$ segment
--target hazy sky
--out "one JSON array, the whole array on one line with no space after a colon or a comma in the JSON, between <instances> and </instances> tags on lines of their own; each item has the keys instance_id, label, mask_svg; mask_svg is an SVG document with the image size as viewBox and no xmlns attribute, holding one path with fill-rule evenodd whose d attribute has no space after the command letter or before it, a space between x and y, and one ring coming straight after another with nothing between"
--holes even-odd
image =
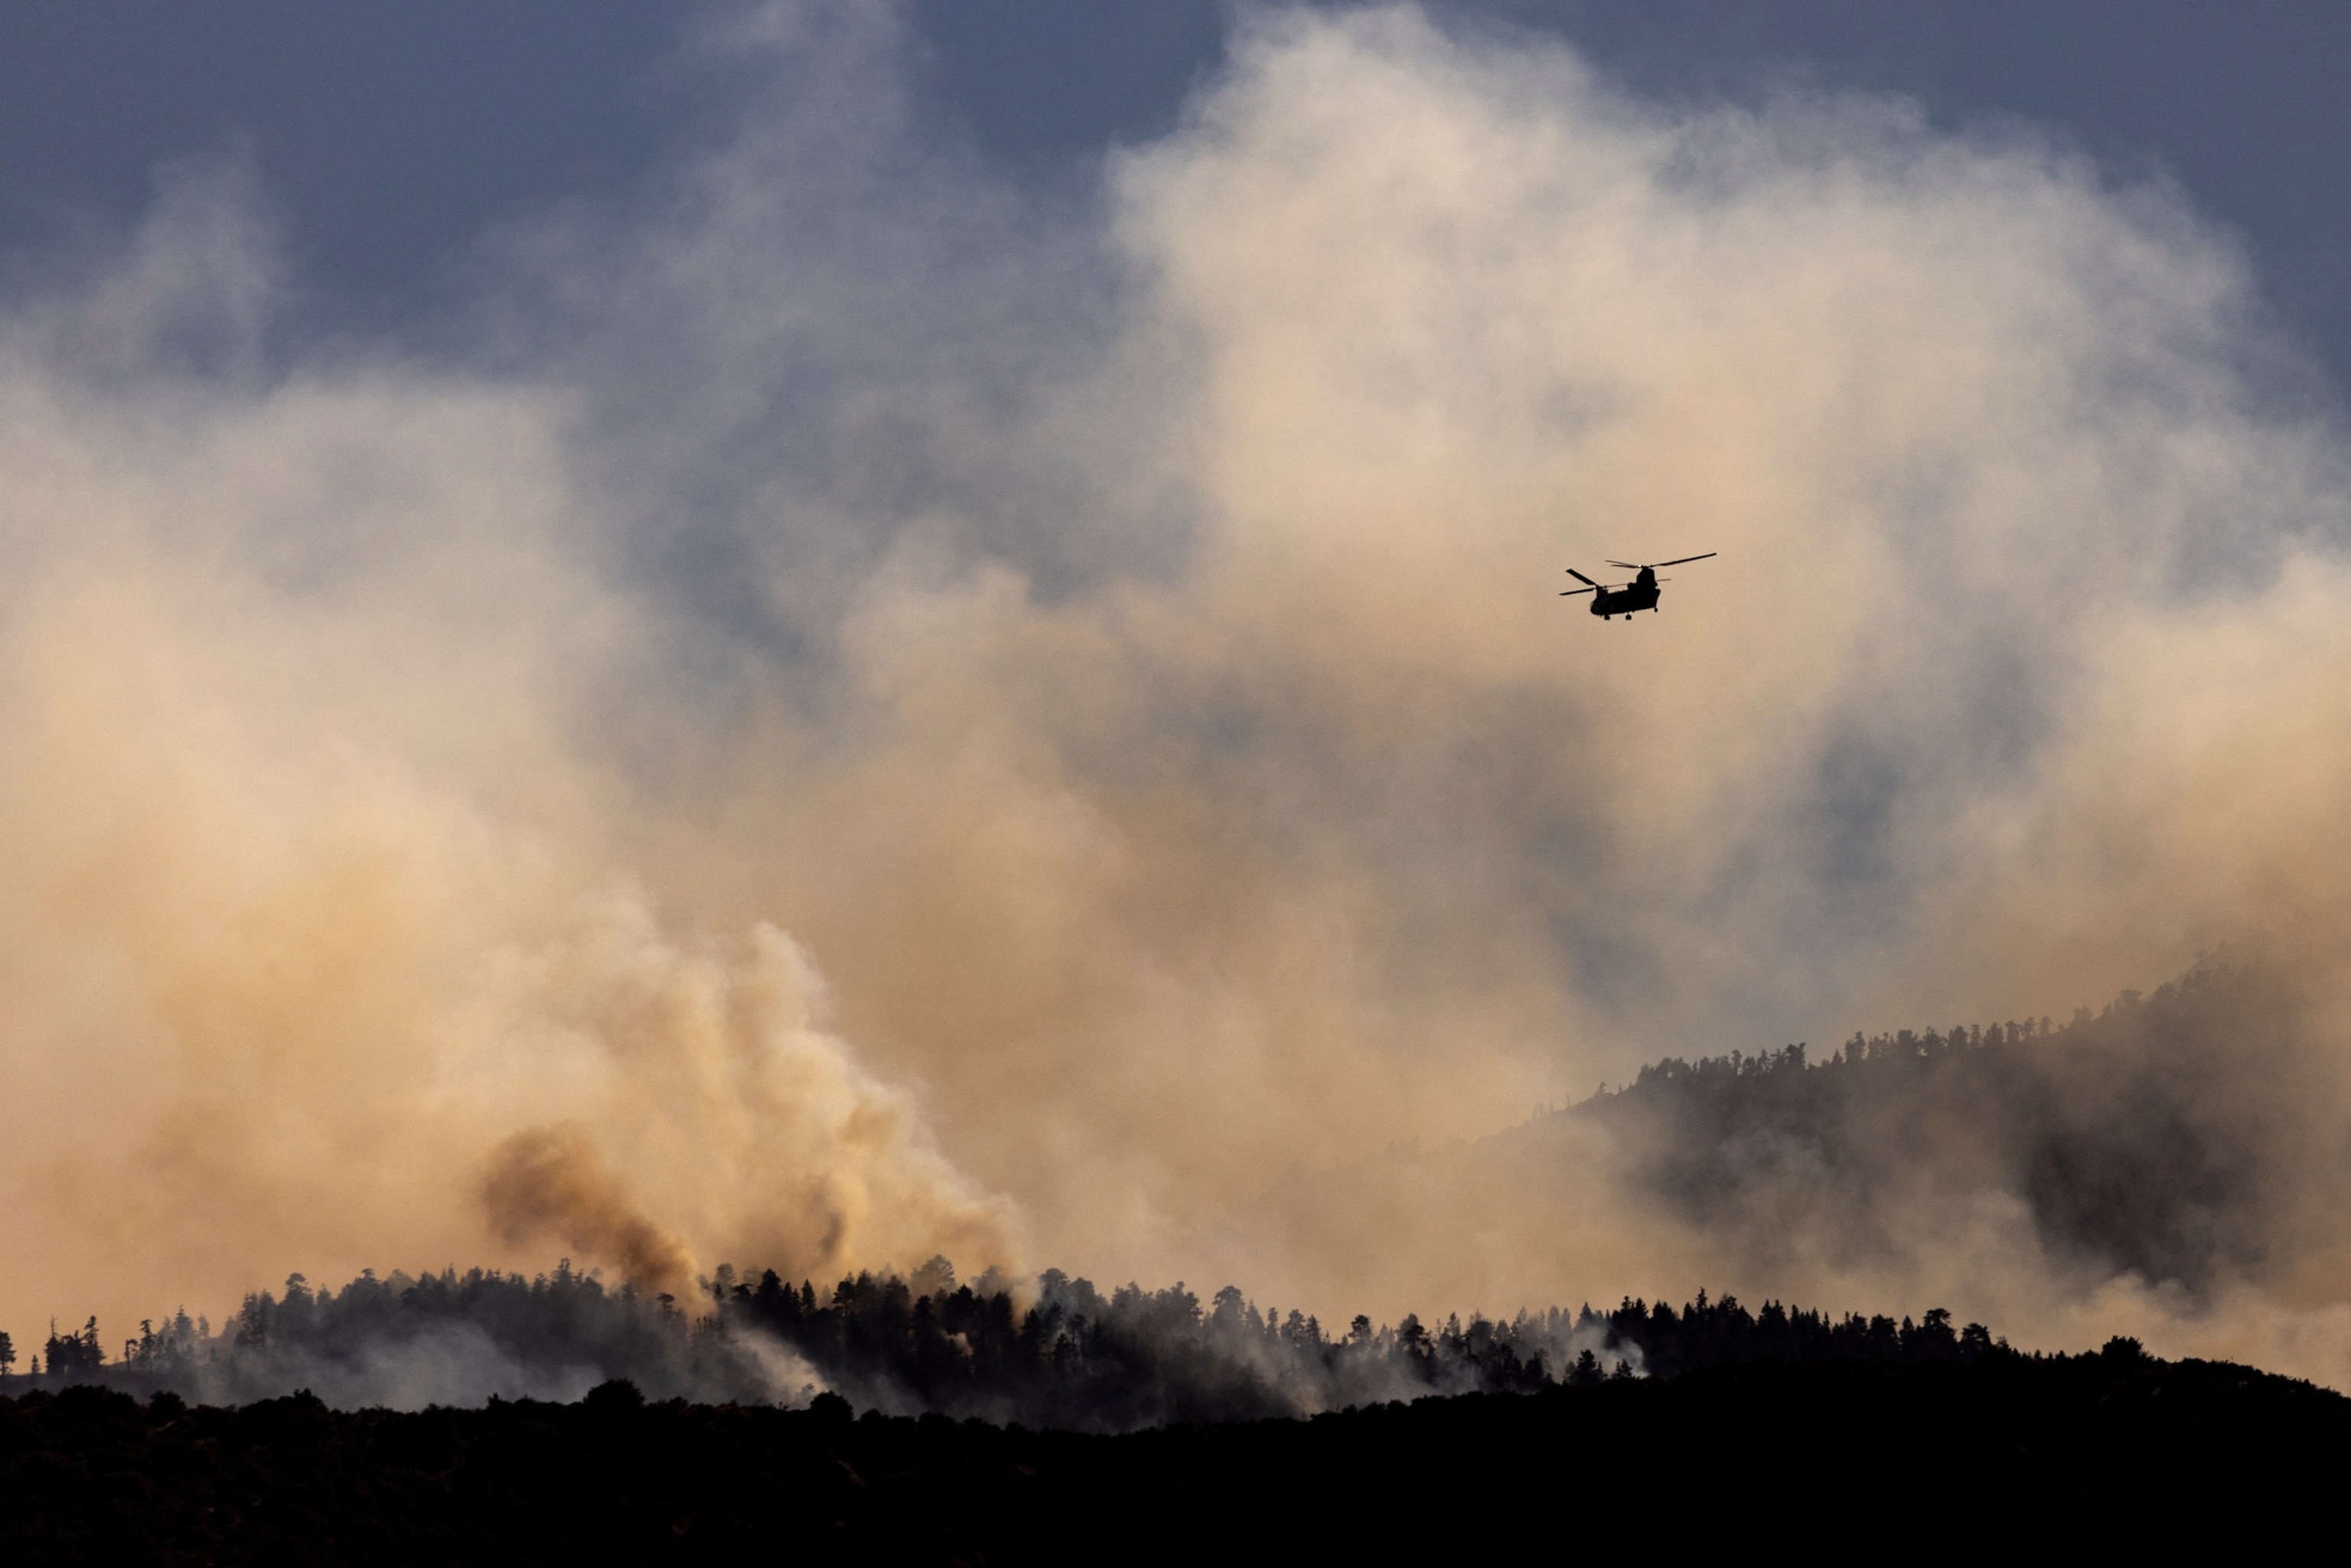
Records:
<instances>
[{"instance_id":1,"label":"hazy sky","mask_svg":"<svg viewBox=\"0 0 2351 1568\"><path fill-rule=\"evenodd\" d=\"M0 243L19 258L83 223L127 224L145 206L159 162L241 143L251 148L324 321L384 329L436 301L447 270L486 225L550 203L610 194L662 176L693 139L712 83L677 68L694 7L646 0L512 0L494 6L434 0L376 8L252 0L197 7L89 0L71 5L11 7L0 20ZM1907 94L1947 127L2020 116L2077 143L2123 178L2176 177L2204 212L2235 227L2253 251L2266 298L2341 384L2351 376L2351 8L2305 0L1455 0L1434 10L1464 25L1503 24L1558 34L1646 93L1761 95L1787 78ZM1217 0L918 0L913 9L931 51L924 81L938 135L960 137L1033 179L1065 175L1114 141L1137 141L1172 128L1185 96L1218 65L1230 7Z\"/></svg>"},{"instance_id":2,"label":"hazy sky","mask_svg":"<svg viewBox=\"0 0 2351 1568\"><path fill-rule=\"evenodd\" d=\"M1239 1283L1324 1312L1423 1310L1688 1289L1942 1291L1964 1314L2070 1333L2109 1285L2166 1322L2162 1282L2080 1280L1997 1186L1919 1219L1917 1277L1777 1274L1616 1199L1601 1163L1560 1161L1544 1207L1407 1184L1386 1204L1307 1202L1383 1150L1479 1138L1656 1059L2095 1005L2257 928L2327 948L2351 904L2351 444L2311 355L2342 357L2336 12L2071 7L1881 7L1160 8L1123 33L1113 7L778 1L727 7L20 8L0 26L0 1061L16 1118L0 1159L0 1325L225 1302L287 1274L576 1259L672 1285L722 1261L812 1275L922 1261ZM2351 1277L2262 1273L2195 1344L2343 1344ZM1565 564L1711 551L1652 617L1603 624L1556 595ZM2351 1087L2332 1028L2293 1092L2323 1130Z\"/></svg>"}]
</instances>

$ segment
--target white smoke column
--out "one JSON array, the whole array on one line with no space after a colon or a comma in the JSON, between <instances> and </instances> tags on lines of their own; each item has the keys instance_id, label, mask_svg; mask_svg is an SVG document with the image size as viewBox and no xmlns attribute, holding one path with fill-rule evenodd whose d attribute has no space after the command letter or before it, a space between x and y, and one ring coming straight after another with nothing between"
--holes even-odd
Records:
<instances>
[{"instance_id":1,"label":"white smoke column","mask_svg":"<svg viewBox=\"0 0 2351 1568\"><path fill-rule=\"evenodd\" d=\"M816 1270L910 1267L937 1250L1014 1267L1009 1215L935 1155L912 1101L863 1071L815 1019L822 988L801 950L769 925L734 942L672 937L614 880L604 828L625 808L619 784L580 749L590 701L634 700L632 612L577 566L579 511L559 469L557 404L542 392L373 371L249 389L155 363L125 389L120 344L92 359L69 301L36 306L0 371L0 521L10 565L0 596L0 989L12 1131L0 1164L0 1232L13 1262L0 1309L21 1330L55 1312L97 1312L110 1331L183 1300L218 1312L296 1269L328 1279L402 1262L549 1264L567 1240L562 1217L483 1210L486 1166L511 1134L565 1123L569 1152L603 1161L609 1191L649 1203L650 1251L589 1227L570 1249L612 1279L646 1263L674 1291L724 1257ZM202 296L242 197L233 183L167 204L128 261L141 297ZM115 311L129 283L100 279L88 310Z\"/></svg>"},{"instance_id":2,"label":"white smoke column","mask_svg":"<svg viewBox=\"0 0 2351 1568\"><path fill-rule=\"evenodd\" d=\"M822 985L804 951L773 925L755 926L739 954L683 952L662 934L636 897L613 894L589 904L559 946L519 967L511 1012L493 1021L489 1040L510 1042L535 1030L545 1107L576 1116L524 1128L493 1151L485 1188L492 1220L514 1242L556 1236L586 1254L629 1263L643 1281L684 1290L693 1260L748 1259L796 1280L831 1279L873 1265L906 1269L940 1251L998 1267L1015 1264L1008 1207L977 1191L929 1145L911 1098L860 1070L844 1042L817 1028ZM603 1166L607 1147L637 1176L633 1189ZM668 1226L697 1239L694 1248L660 1232Z\"/></svg>"}]
</instances>

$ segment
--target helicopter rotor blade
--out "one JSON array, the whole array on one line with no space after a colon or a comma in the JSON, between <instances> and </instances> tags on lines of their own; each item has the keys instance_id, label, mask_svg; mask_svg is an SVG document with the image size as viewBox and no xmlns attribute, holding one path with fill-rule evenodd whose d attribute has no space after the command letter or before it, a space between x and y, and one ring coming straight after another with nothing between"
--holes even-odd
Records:
<instances>
[{"instance_id":1,"label":"helicopter rotor blade","mask_svg":"<svg viewBox=\"0 0 2351 1568\"><path fill-rule=\"evenodd\" d=\"M1707 552L1706 554L1655 563L1633 563L1611 559L1606 564L1632 570L1653 570L1712 558L1719 552Z\"/></svg>"},{"instance_id":2,"label":"helicopter rotor blade","mask_svg":"<svg viewBox=\"0 0 2351 1568\"><path fill-rule=\"evenodd\" d=\"M1570 576L1576 578L1579 581L1597 587L1594 580L1585 576L1573 568L1566 569Z\"/></svg>"},{"instance_id":3,"label":"helicopter rotor blade","mask_svg":"<svg viewBox=\"0 0 2351 1568\"><path fill-rule=\"evenodd\" d=\"M1575 596L1597 591L1596 586L1570 591L1564 591L1558 596Z\"/></svg>"}]
</instances>

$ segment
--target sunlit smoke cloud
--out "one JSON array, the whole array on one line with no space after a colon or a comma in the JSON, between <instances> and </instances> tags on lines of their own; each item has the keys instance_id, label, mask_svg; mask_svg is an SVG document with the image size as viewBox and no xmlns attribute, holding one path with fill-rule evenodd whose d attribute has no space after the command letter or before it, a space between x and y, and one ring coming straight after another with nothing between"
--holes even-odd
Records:
<instances>
[{"instance_id":1,"label":"sunlit smoke cloud","mask_svg":"<svg viewBox=\"0 0 2351 1568\"><path fill-rule=\"evenodd\" d=\"M811 1270L909 1267L944 1247L978 1265L1018 1265L1009 1214L934 1152L917 1105L867 1072L819 1022L822 984L789 937L752 922L737 936L670 934L622 875L627 784L594 746L595 704L665 689L642 667L643 620L585 567L587 524L564 476L555 397L543 390L382 369L253 387L162 360L125 390L118 344L45 329L84 306L37 301L5 371L11 575L0 623L8 865L7 1056L20 1111L5 1168L18 1317L70 1295L122 1322L153 1311L157 1293L215 1302L283 1276L401 1260L547 1261L555 1250L676 1291L726 1255ZM234 182L167 200L124 262L141 298L202 290L241 192ZM103 314L128 285L103 277L87 308ZM245 296L232 289L221 334L240 332Z\"/></svg>"},{"instance_id":2,"label":"sunlit smoke cloud","mask_svg":"<svg viewBox=\"0 0 2351 1568\"><path fill-rule=\"evenodd\" d=\"M733 118L656 197L502 237L482 361L464 366L174 358L161 326L99 341L50 328L115 298L214 299L220 340L254 330L267 225L214 221L250 194L164 204L114 280L19 308L5 365L0 674L6 1055L25 1133L6 1157L9 1313L35 1318L366 1267L588 1254L616 1271L1056 1264L1108 1278L1229 1275L1332 1314L1798 1283L1617 1199L1605 1149L1561 1149L1543 1193L1446 1167L1444 1149L1656 1058L1964 1018L2069 1014L2257 925L2314 937L2338 917L2346 486L2340 429L2267 391L2268 340L2244 260L2179 204L2028 140L1946 135L1899 100L1816 95L1671 111L1625 95L1555 46L1441 33L1414 10L1254 14L1174 135L1112 157L1093 205L1010 189L925 129L886 9L807 5L729 13L706 43ZM1843 1289L1979 1289L1972 1314L2069 1328L2138 1285L2057 1280L1997 1214L1912 1269L1836 1278ZM1706 551L1650 617L1604 624L1554 596L1562 568ZM2335 1307L2324 1289L2225 1319L2275 1347Z\"/></svg>"}]
</instances>

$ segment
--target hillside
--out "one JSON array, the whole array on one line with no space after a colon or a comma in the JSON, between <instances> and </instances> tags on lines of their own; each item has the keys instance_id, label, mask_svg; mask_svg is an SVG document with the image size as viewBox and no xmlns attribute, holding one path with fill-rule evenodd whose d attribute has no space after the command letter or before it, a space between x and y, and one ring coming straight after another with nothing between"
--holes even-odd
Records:
<instances>
[{"instance_id":1,"label":"hillside","mask_svg":"<svg viewBox=\"0 0 2351 1568\"><path fill-rule=\"evenodd\" d=\"M2335 1230L2346 1173L2334 1133L2332 1051L2313 1023L2308 972L2294 965L2255 958L2206 963L2147 995L2126 991L2095 1015L2083 1009L2064 1027L2045 1018L1853 1036L1831 1053L1794 1045L1778 1051L1651 1064L1629 1085L1563 1113L1609 1129L1619 1180L1761 1260L1803 1246L1847 1259L1898 1256L1917 1244L1923 1218L1938 1203L1987 1194L2017 1200L2042 1250L2103 1278L2127 1274L2201 1295L2223 1280L2289 1270Z\"/></svg>"},{"instance_id":2,"label":"hillside","mask_svg":"<svg viewBox=\"0 0 2351 1568\"><path fill-rule=\"evenodd\" d=\"M89 1388L0 1401L0 1536L19 1561L468 1563L623 1552L665 1560L717 1550L780 1551L796 1561L1009 1562L1213 1550L1224 1555L1442 1544L1449 1553L1563 1531L1669 1542L1723 1535L1748 1544L1862 1541L1890 1518L1952 1541L2023 1528L2116 1538L2226 1526L2238 1540L2322 1508L2351 1448L2351 1400L2240 1366L2151 1361L2120 1341L2099 1354L2040 1358L2003 1353L1936 1362L1737 1363L1675 1378L1387 1405L1320 1416L1088 1437L945 1419L856 1418L834 1397L806 1412L644 1402L626 1385L605 1385L578 1405L495 1402L486 1409L339 1413L304 1396L225 1411Z\"/></svg>"}]
</instances>

